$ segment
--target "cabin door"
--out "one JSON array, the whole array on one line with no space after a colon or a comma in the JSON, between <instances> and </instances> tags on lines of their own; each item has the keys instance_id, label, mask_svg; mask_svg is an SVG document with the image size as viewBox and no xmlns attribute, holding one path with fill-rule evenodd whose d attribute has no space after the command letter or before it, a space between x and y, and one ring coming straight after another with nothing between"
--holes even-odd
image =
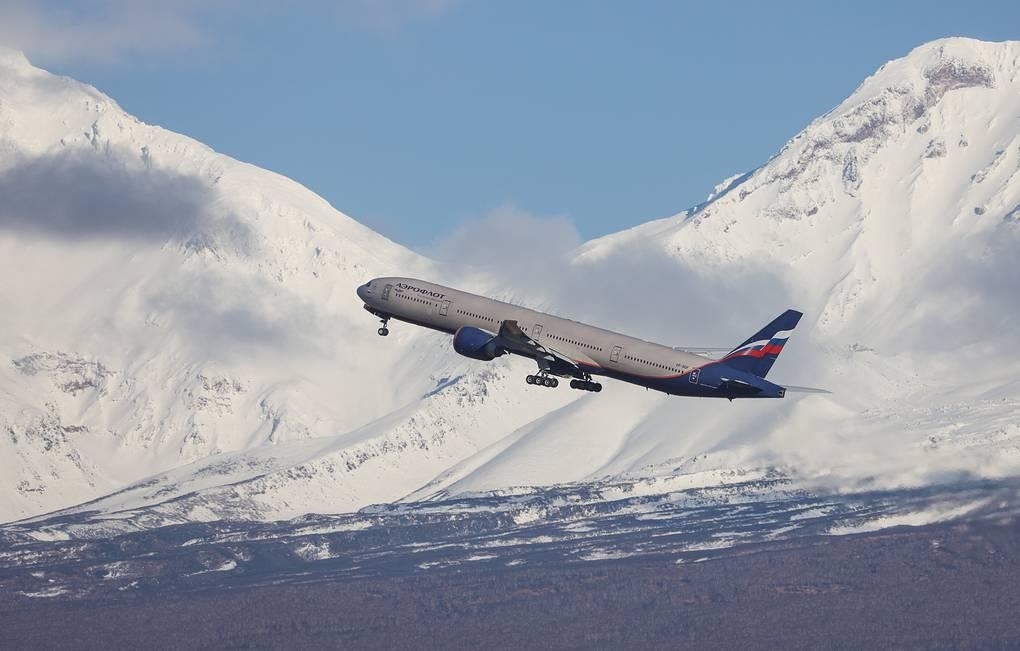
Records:
<instances>
[{"instance_id":1,"label":"cabin door","mask_svg":"<svg viewBox=\"0 0 1020 651\"><path fill-rule=\"evenodd\" d=\"M531 338L537 342L541 335L543 328L542 324L535 324L535 325L531 334Z\"/></svg>"},{"instance_id":2,"label":"cabin door","mask_svg":"<svg viewBox=\"0 0 1020 651\"><path fill-rule=\"evenodd\" d=\"M619 358L622 350L622 346L614 346L611 352L610 361L614 363L619 363Z\"/></svg>"},{"instance_id":3,"label":"cabin door","mask_svg":"<svg viewBox=\"0 0 1020 651\"><path fill-rule=\"evenodd\" d=\"M447 316L450 304L450 300L444 300L441 304L439 312L440 316Z\"/></svg>"},{"instance_id":4,"label":"cabin door","mask_svg":"<svg viewBox=\"0 0 1020 651\"><path fill-rule=\"evenodd\" d=\"M381 297L382 300L388 301L392 288L392 284L385 284Z\"/></svg>"}]
</instances>

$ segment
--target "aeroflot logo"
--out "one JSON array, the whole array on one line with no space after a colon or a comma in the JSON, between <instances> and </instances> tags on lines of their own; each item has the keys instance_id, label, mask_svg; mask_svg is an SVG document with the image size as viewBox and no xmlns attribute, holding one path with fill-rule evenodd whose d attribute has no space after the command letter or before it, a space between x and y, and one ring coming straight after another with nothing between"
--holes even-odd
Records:
<instances>
[{"instance_id":1,"label":"aeroflot logo","mask_svg":"<svg viewBox=\"0 0 1020 651\"><path fill-rule=\"evenodd\" d=\"M402 282L397 284L398 288L412 291L429 296L433 298L441 299L444 298L445 294L414 286Z\"/></svg>"}]
</instances>

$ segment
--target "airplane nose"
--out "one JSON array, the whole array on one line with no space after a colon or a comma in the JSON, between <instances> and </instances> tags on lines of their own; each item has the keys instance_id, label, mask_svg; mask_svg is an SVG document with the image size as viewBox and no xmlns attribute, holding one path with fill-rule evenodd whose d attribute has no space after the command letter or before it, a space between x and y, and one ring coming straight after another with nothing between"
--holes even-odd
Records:
<instances>
[{"instance_id":1,"label":"airplane nose","mask_svg":"<svg viewBox=\"0 0 1020 651\"><path fill-rule=\"evenodd\" d=\"M368 283L358 287L356 291L357 294L362 300L367 302L367 298L368 292L367 294Z\"/></svg>"}]
</instances>

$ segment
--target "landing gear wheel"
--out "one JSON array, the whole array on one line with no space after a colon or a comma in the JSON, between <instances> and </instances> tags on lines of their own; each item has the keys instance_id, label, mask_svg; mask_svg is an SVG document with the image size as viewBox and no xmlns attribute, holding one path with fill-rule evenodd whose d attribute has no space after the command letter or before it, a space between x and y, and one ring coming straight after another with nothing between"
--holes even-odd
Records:
<instances>
[{"instance_id":1,"label":"landing gear wheel","mask_svg":"<svg viewBox=\"0 0 1020 651\"><path fill-rule=\"evenodd\" d=\"M384 326L380 327L377 331L379 336L387 336L389 333L389 329Z\"/></svg>"},{"instance_id":2,"label":"landing gear wheel","mask_svg":"<svg viewBox=\"0 0 1020 651\"><path fill-rule=\"evenodd\" d=\"M528 375L525 379L528 385L532 385L550 388L554 388L558 386L558 379L542 374L537 375Z\"/></svg>"},{"instance_id":3,"label":"landing gear wheel","mask_svg":"<svg viewBox=\"0 0 1020 651\"><path fill-rule=\"evenodd\" d=\"M588 380L571 380L570 385L572 389L582 390L592 392L600 392L602 388L601 384Z\"/></svg>"}]
</instances>

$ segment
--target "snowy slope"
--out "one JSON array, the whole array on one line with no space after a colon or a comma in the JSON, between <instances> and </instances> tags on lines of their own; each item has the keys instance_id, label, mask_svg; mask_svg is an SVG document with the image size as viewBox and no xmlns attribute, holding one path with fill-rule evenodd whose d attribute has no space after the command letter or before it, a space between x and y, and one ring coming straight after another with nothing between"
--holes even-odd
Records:
<instances>
[{"instance_id":1,"label":"snowy slope","mask_svg":"<svg viewBox=\"0 0 1020 651\"><path fill-rule=\"evenodd\" d=\"M968 475L999 477L1020 471L1020 335L1016 328L1020 308L1020 43L983 43L961 38L930 43L882 67L843 103L808 126L759 170L724 181L703 206L586 244L578 256L579 275L605 278L605 268L632 271L621 287L652 277L663 290L656 311L669 311L670 298L729 337L709 342L710 331L692 329L687 343L727 345L790 304L808 314L773 373L780 381L829 387L834 395L787 399L782 403L701 404L613 386L614 404L560 412L460 464L456 471L418 494L483 491L495 488L623 474L651 475L737 467L778 466L795 475L841 489L857 484L910 485ZM566 455L584 462L550 471L545 460Z\"/></svg>"},{"instance_id":2,"label":"snowy slope","mask_svg":"<svg viewBox=\"0 0 1020 651\"><path fill-rule=\"evenodd\" d=\"M291 181L217 154L190 139L138 122L93 88L34 69L19 54L0 55L0 271L3 275L0 364L0 447L0 520L29 516L101 498L80 507L150 524L221 517L284 518L307 512L344 512L375 503L619 477L663 477L658 486L714 484L777 467L802 482L837 488L913 485L967 476L999 477L1020 472L1018 316L1020 206L1020 44L950 39L928 44L881 68L840 105L808 126L759 170L729 179L695 209L586 244L536 284L534 280L454 273L375 235ZM382 341L351 291L366 278L389 273L424 275L677 345L733 345L789 305L808 314L773 373L778 380L829 387L834 395L732 403L670 398L616 382L599 395L527 388L526 361L501 359L489 365L456 357L443 336L400 325Z\"/></svg>"},{"instance_id":3,"label":"snowy slope","mask_svg":"<svg viewBox=\"0 0 1020 651\"><path fill-rule=\"evenodd\" d=\"M19 53L0 55L0 301L4 306L0 328L0 470L0 521L77 504L167 471L223 478L209 468L252 467L241 478L322 455L333 477L294 509L342 510L398 497L440 472L451 459L476 450L470 438L477 415L467 410L455 425L443 425L442 408L429 411L419 427L412 426L419 401L442 380L473 372L481 392L494 373L447 354L448 342L434 334L403 328L380 345L371 316L364 312L352 289L369 278L398 270L414 275L430 275L433 264L356 223L295 182L225 157L188 138L139 122L95 89L32 67ZM387 468L401 480L388 482L372 467L358 473L348 460L377 454L393 457ZM424 447L423 430L437 459L432 466L397 450ZM233 455L252 449L256 455L233 463ZM300 485L310 470L281 483Z\"/></svg>"}]
</instances>

